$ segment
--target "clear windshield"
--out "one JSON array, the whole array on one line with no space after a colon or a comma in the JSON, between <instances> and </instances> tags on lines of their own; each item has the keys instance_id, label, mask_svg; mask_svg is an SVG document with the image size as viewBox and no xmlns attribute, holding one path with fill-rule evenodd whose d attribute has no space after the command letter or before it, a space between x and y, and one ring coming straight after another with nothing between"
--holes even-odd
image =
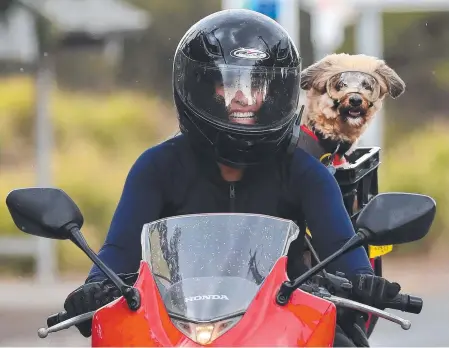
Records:
<instances>
[{"instance_id":1,"label":"clear windshield","mask_svg":"<svg viewBox=\"0 0 449 348\"><path fill-rule=\"evenodd\" d=\"M260 286L278 259L286 254L290 243L298 234L298 228L292 221L260 215L246 214L203 214L199 215L188 215L163 219L145 225L142 236L143 256L150 266L167 309L170 314L193 321L209 321L244 312L258 291Z\"/></svg>"}]
</instances>

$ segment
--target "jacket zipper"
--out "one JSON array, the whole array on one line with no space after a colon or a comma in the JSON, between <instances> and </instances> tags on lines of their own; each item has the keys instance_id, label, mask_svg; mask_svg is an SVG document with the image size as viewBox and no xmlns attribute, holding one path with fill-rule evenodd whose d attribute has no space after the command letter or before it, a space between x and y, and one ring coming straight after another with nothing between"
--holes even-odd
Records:
<instances>
[{"instance_id":1,"label":"jacket zipper","mask_svg":"<svg viewBox=\"0 0 449 348\"><path fill-rule=\"evenodd\" d=\"M230 212L235 212L235 185L234 183L230 183L230 189L229 193L230 201Z\"/></svg>"}]
</instances>

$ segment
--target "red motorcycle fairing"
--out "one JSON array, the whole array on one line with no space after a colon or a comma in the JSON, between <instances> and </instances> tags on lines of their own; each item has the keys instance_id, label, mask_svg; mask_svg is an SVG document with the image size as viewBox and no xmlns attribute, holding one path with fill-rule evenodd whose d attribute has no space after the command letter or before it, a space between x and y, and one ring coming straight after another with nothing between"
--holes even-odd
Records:
<instances>
[{"instance_id":1,"label":"red motorcycle fairing","mask_svg":"<svg viewBox=\"0 0 449 348\"><path fill-rule=\"evenodd\" d=\"M243 316L237 324L207 346L219 346L224 347L234 346L271 347L275 346L292 347L332 347L334 341L336 321L336 308L334 304L299 290L293 293L289 302L286 306L278 306L275 300L277 292L282 282L287 281L286 268L287 259L284 255L278 260ZM201 345L193 341L178 330L171 321L148 265L145 261L141 261L138 278L135 285L141 293L141 308L135 312L130 311L123 297L103 307L96 312L93 318L92 331L92 347L145 346L181 346L200 347Z\"/></svg>"}]
</instances>

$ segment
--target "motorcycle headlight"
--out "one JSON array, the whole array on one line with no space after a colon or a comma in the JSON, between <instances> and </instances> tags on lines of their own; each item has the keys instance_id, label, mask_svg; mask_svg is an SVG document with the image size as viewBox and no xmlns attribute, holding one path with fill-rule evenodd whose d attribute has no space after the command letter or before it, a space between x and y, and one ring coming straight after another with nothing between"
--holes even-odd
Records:
<instances>
[{"instance_id":1,"label":"motorcycle headlight","mask_svg":"<svg viewBox=\"0 0 449 348\"><path fill-rule=\"evenodd\" d=\"M231 328L236 325L238 321L243 317L240 316L212 323L193 323L176 319L172 319L173 324L184 334L194 341L202 345L208 344L215 340L226 332Z\"/></svg>"}]
</instances>

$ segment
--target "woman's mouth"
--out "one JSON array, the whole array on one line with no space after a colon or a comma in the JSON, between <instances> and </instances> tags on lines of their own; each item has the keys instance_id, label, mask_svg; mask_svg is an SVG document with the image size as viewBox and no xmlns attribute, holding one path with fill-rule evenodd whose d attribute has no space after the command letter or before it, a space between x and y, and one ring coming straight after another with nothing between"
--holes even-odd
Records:
<instances>
[{"instance_id":1,"label":"woman's mouth","mask_svg":"<svg viewBox=\"0 0 449 348\"><path fill-rule=\"evenodd\" d=\"M230 117L237 118L250 118L254 117L254 112L234 112L230 114Z\"/></svg>"},{"instance_id":2,"label":"woman's mouth","mask_svg":"<svg viewBox=\"0 0 449 348\"><path fill-rule=\"evenodd\" d=\"M254 112L232 112L229 116L229 117L232 122L244 124L254 124L255 121Z\"/></svg>"}]
</instances>

